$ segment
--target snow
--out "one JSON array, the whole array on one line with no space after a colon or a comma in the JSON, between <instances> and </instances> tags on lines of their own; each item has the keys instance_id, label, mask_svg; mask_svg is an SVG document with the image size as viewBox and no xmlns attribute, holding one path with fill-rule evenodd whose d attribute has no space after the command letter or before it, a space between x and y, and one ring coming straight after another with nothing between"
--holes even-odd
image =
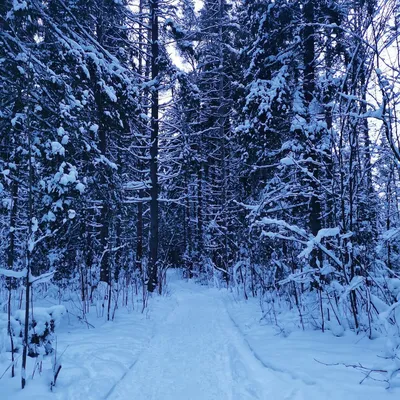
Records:
<instances>
[{"instance_id":1,"label":"snow","mask_svg":"<svg viewBox=\"0 0 400 400\"><path fill-rule=\"evenodd\" d=\"M15 127L19 120L24 120L26 116L25 114L21 113L16 113L14 118L12 118L11 123L13 127Z\"/></svg>"},{"instance_id":2,"label":"snow","mask_svg":"<svg viewBox=\"0 0 400 400\"><path fill-rule=\"evenodd\" d=\"M60 184L65 186L71 183L75 183L77 180L77 172L75 167L70 166L70 170L68 174L64 173L62 175L59 181Z\"/></svg>"},{"instance_id":3,"label":"snow","mask_svg":"<svg viewBox=\"0 0 400 400\"><path fill-rule=\"evenodd\" d=\"M27 378L27 390L20 390L20 378L11 379L7 373L1 383L2 392L1 399L26 400L36 399L45 400L95 400L104 399L107 394L132 366L156 333L157 326L160 326L174 304L173 300L165 302L163 297L152 301L148 310L142 315L140 303L134 311L123 309L119 310L115 322L106 322L101 318L96 318L93 314L87 317L95 329L77 322L72 313L67 315L62 321L60 327L56 330L58 355L62 368L55 387L50 393L49 385L51 378L52 368L51 361L45 358L42 376L36 375L32 380L32 373L34 366L33 360L28 357ZM0 368L1 374L9 364L0 356ZM20 374L20 360L15 371Z\"/></svg>"},{"instance_id":4,"label":"snow","mask_svg":"<svg viewBox=\"0 0 400 400\"><path fill-rule=\"evenodd\" d=\"M147 399L182 400L190 398L191 400L212 399L221 400L234 398L239 399L251 399L255 393L261 398L268 398L269 390L263 380L265 376L264 369L243 343L243 339L234 327L217 291L200 290L192 284L175 284L173 288L175 292L174 297L177 304L163 325L161 333L153 338L144 356L140 357L134 368L130 371L122 382L116 386L107 398L111 400L143 398L145 392Z\"/></svg>"},{"instance_id":5,"label":"snow","mask_svg":"<svg viewBox=\"0 0 400 400\"><path fill-rule=\"evenodd\" d=\"M33 352L38 355L37 361L39 362L44 355L51 354L54 348L54 337L53 333L54 329L58 327L66 313L66 309L62 304L49 307L35 307L30 312L30 321L28 326L29 348L29 352ZM8 317L6 313L0 313L0 367L5 371L10 365L10 359L11 343L8 334ZM18 310L9 317L13 334L13 348L18 351L15 356L16 361L20 359L23 340L24 325L25 319L25 310ZM32 362L34 358L29 358ZM2 364L5 360L5 365ZM18 368L18 364L15 366Z\"/></svg>"},{"instance_id":6,"label":"snow","mask_svg":"<svg viewBox=\"0 0 400 400\"><path fill-rule=\"evenodd\" d=\"M26 276L26 269L24 269L20 271L15 271L2 268L0 268L0 276L10 277L17 278L21 278Z\"/></svg>"},{"instance_id":7,"label":"snow","mask_svg":"<svg viewBox=\"0 0 400 400\"><path fill-rule=\"evenodd\" d=\"M95 133L97 133L99 128L99 126L100 125L94 124L90 126L89 130Z\"/></svg>"},{"instance_id":8,"label":"snow","mask_svg":"<svg viewBox=\"0 0 400 400\"><path fill-rule=\"evenodd\" d=\"M57 346L62 369L52 394L48 386L51 376L51 363L45 356L42 375L32 378L33 360L29 359L26 390L19 390L19 378L11 379L7 373L2 381L2 398L17 400L33 399L50 400L128 400L132 399L145 400L252 400L256 399L329 400L349 399L356 400L383 400L396 398L400 395L398 386L386 391L385 383L369 380L359 384L364 375L355 369L337 365L328 366L324 364L361 364L369 366L378 366L385 361L380 358L382 342L379 338L373 341L346 331L340 338L328 331L324 334L319 331L300 331L283 320L279 328L263 317L257 300L236 301L230 291L213 289L180 280L177 272L170 272L167 296L149 298L149 308L142 315L140 302L135 310L118 309L115 322L106 322L89 314L90 323L97 327L92 329L77 324L72 315L64 318L58 331ZM64 312L60 307L51 311L58 324ZM4 371L8 364L0 356L0 370ZM16 371L20 374L20 363Z\"/></svg>"},{"instance_id":9,"label":"snow","mask_svg":"<svg viewBox=\"0 0 400 400\"><path fill-rule=\"evenodd\" d=\"M48 213L43 216L42 220L45 221L53 222L56 221L56 217L54 213L52 211L48 211Z\"/></svg>"},{"instance_id":10,"label":"snow","mask_svg":"<svg viewBox=\"0 0 400 400\"><path fill-rule=\"evenodd\" d=\"M298 257L300 258L309 256L309 254L313 251L314 247L316 244L320 244L322 239L326 237L330 237L334 236L339 235L340 231L339 228L325 228L318 231L317 235L307 242L307 247L300 253Z\"/></svg>"},{"instance_id":11,"label":"snow","mask_svg":"<svg viewBox=\"0 0 400 400\"><path fill-rule=\"evenodd\" d=\"M362 384L358 384L365 376L353 368L347 368L341 365L324 365L328 364L356 364L360 363L366 366L377 366L384 362L381 358L384 339L369 340L366 336L359 336L347 331L343 337L336 337L329 332L290 330L286 327L286 336L282 333L285 327L281 326L281 330L264 319L260 311L257 301L251 300L247 302L228 303L228 308L236 326L244 336L246 342L265 367L287 381L287 386L291 391L290 397L275 393L274 399L298 399L317 400L324 399L381 400L392 399L399 395L399 388L394 388L387 391L385 383L369 380L365 380ZM378 374L373 378L380 379Z\"/></svg>"},{"instance_id":12,"label":"snow","mask_svg":"<svg viewBox=\"0 0 400 400\"><path fill-rule=\"evenodd\" d=\"M103 84L103 88L106 93L111 101L113 102L117 102L117 97L114 88L105 84Z\"/></svg>"},{"instance_id":13,"label":"snow","mask_svg":"<svg viewBox=\"0 0 400 400\"><path fill-rule=\"evenodd\" d=\"M83 183L79 182L76 186L75 188L81 193L79 194L83 194L85 190L85 185Z\"/></svg>"},{"instance_id":14,"label":"snow","mask_svg":"<svg viewBox=\"0 0 400 400\"><path fill-rule=\"evenodd\" d=\"M54 321L55 326L58 326L61 322L66 312L65 306L60 305L45 308L43 307L35 307L30 313L36 323L35 328L35 333L42 336L47 328L46 324L50 324L50 320ZM25 321L25 310L19 310L15 312L14 316L17 321Z\"/></svg>"},{"instance_id":15,"label":"snow","mask_svg":"<svg viewBox=\"0 0 400 400\"><path fill-rule=\"evenodd\" d=\"M49 282L53 278L55 271L51 271L53 272L49 272L39 275L41 276L36 276L30 275L29 281L33 284ZM59 306L62 307L64 306Z\"/></svg>"},{"instance_id":16,"label":"snow","mask_svg":"<svg viewBox=\"0 0 400 400\"><path fill-rule=\"evenodd\" d=\"M115 170L118 170L118 166L113 162L108 159L108 158L103 155L99 156L101 157L95 159L95 162L99 162L108 165L111 169Z\"/></svg>"},{"instance_id":17,"label":"snow","mask_svg":"<svg viewBox=\"0 0 400 400\"><path fill-rule=\"evenodd\" d=\"M33 217L32 220L32 232L37 232L39 228L38 219L35 217Z\"/></svg>"},{"instance_id":18,"label":"snow","mask_svg":"<svg viewBox=\"0 0 400 400\"><path fill-rule=\"evenodd\" d=\"M286 157L282 159L281 158L280 163L283 165L289 166L294 164L294 163L293 159L289 157Z\"/></svg>"},{"instance_id":19,"label":"snow","mask_svg":"<svg viewBox=\"0 0 400 400\"><path fill-rule=\"evenodd\" d=\"M400 279L393 278L388 280L388 287L391 293L399 300L400 300L398 297L400 293Z\"/></svg>"},{"instance_id":20,"label":"snow","mask_svg":"<svg viewBox=\"0 0 400 400\"><path fill-rule=\"evenodd\" d=\"M14 11L18 11L27 9L28 6L26 1L24 0L23 1L19 0L13 0L13 9Z\"/></svg>"},{"instance_id":21,"label":"snow","mask_svg":"<svg viewBox=\"0 0 400 400\"><path fill-rule=\"evenodd\" d=\"M64 156L65 154L65 149L62 145L62 144L56 141L52 141L54 142L51 142L52 153L54 154L58 154Z\"/></svg>"},{"instance_id":22,"label":"snow","mask_svg":"<svg viewBox=\"0 0 400 400\"><path fill-rule=\"evenodd\" d=\"M299 258L306 257L310 254L315 246L316 246L321 250L336 264L341 267L342 265L341 261L336 256L332 251L327 249L321 242L322 239L326 237L336 236L340 233L340 229L338 227L332 228L324 228L318 231L317 235L315 237L309 234L304 230L295 225L289 224L283 220L274 219L263 217L260 221L256 223L257 225L264 226L274 225L282 229L285 229L294 233L298 235L303 239L308 239L306 243L306 247L298 256ZM272 238L293 239L289 237L289 238L274 232L263 231L263 236Z\"/></svg>"},{"instance_id":23,"label":"snow","mask_svg":"<svg viewBox=\"0 0 400 400\"><path fill-rule=\"evenodd\" d=\"M386 231L381 235L383 240L388 241L389 241L396 237L400 233L400 229L396 228L393 228Z\"/></svg>"},{"instance_id":24,"label":"snow","mask_svg":"<svg viewBox=\"0 0 400 400\"><path fill-rule=\"evenodd\" d=\"M69 219L74 219L76 215L76 211L72 209L68 210L68 215Z\"/></svg>"}]
</instances>

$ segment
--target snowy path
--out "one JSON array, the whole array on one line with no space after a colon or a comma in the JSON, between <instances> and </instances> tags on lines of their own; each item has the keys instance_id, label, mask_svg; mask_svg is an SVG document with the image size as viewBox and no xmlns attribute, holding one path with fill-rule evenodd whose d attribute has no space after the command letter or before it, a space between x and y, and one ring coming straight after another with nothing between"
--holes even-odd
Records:
<instances>
[{"instance_id":1,"label":"snowy path","mask_svg":"<svg viewBox=\"0 0 400 400\"><path fill-rule=\"evenodd\" d=\"M33 399L52 400L335 400L347 398L351 400L383 400L395 398L399 392L385 391L384 386L372 381L357 385L362 376L355 371L340 367L329 368L316 363L315 358L334 362L347 362L358 360L370 365L376 359L377 345L371 341L360 343L360 337L349 337L337 338L317 332L294 332L287 339L277 335L273 327L260 325L258 302L231 303L232 297L225 291L220 291L180 280L177 274L171 273L169 285L170 296L151 298L147 316L137 312L118 311L116 321L99 325L101 321L93 319L96 329L66 326L64 330L59 332L58 341L59 349L66 349L63 359L63 367L54 393L49 392L48 383L50 376L47 372L28 381L29 390L20 391L18 379L10 380L5 388L5 400L29 400Z\"/></svg>"},{"instance_id":2,"label":"snowy path","mask_svg":"<svg viewBox=\"0 0 400 400\"><path fill-rule=\"evenodd\" d=\"M269 373L251 353L232 322L220 298L210 295L212 291L191 290L191 284L174 282L172 288L178 304L159 330L159 334L154 337L134 367L107 397L111 400L121 399L182 400L190 399L227 400L268 399L268 393L264 391Z\"/></svg>"}]
</instances>

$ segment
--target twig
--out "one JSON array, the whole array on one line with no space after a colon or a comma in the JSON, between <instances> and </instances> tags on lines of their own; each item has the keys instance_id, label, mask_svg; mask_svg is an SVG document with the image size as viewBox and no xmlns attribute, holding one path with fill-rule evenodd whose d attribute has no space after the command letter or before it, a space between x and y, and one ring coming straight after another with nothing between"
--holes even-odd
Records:
<instances>
[{"instance_id":1,"label":"twig","mask_svg":"<svg viewBox=\"0 0 400 400\"><path fill-rule=\"evenodd\" d=\"M56 373L55 373L53 381L52 380L50 387L52 392L54 386L55 386L57 379L58 376L62 367L62 365L58 365Z\"/></svg>"},{"instance_id":2,"label":"twig","mask_svg":"<svg viewBox=\"0 0 400 400\"><path fill-rule=\"evenodd\" d=\"M21 356L21 354L19 357L14 360L15 361L11 363L6 369L0 377L0 379L2 379L8 370L14 365L15 365L18 360Z\"/></svg>"},{"instance_id":3,"label":"twig","mask_svg":"<svg viewBox=\"0 0 400 400\"><path fill-rule=\"evenodd\" d=\"M386 379L378 379L371 377L372 372L373 373L377 373L385 375L386 373L386 376L389 372L388 370L371 368L363 366L361 363L356 364L336 363L327 363L314 359L317 362L323 365L328 366L343 366L347 368L352 368L357 370L360 371L365 374L365 377L358 383L362 384L367 378L369 378L375 381L382 382L386 382L390 387L390 377L394 376L396 373L400 371L400 367L389 375L391 376Z\"/></svg>"}]
</instances>

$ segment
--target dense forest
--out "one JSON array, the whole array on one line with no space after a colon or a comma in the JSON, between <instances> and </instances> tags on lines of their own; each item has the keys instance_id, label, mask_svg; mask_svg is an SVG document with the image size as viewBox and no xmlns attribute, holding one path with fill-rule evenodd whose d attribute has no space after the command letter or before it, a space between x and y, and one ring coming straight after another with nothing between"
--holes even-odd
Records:
<instances>
[{"instance_id":1,"label":"dense forest","mask_svg":"<svg viewBox=\"0 0 400 400\"><path fill-rule=\"evenodd\" d=\"M93 304L100 304L101 315L109 321L136 296L145 310L149 298L164 293L167 268L182 268L184 276L201 284L227 288L243 299L258 298L265 317L278 326L281 313L291 312L300 329L318 329L340 335L345 331L391 339L386 354L393 366L387 378L389 383L399 370L400 340L400 127L398 119L400 96L400 2L396 0L204 0L201 5L192 0L3 0L0 4L0 302L0 328L4 328L4 351L22 354L22 371L28 355L35 357L52 346L46 339L51 329L35 334L34 301L49 295L61 304L74 298L74 310L84 324ZM60 309L54 308L47 317L53 324Z\"/></svg>"}]
</instances>

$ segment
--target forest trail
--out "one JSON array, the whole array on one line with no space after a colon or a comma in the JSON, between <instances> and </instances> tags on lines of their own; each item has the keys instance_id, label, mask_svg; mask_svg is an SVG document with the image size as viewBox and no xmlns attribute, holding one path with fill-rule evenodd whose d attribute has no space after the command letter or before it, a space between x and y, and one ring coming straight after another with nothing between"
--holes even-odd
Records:
<instances>
[{"instance_id":1,"label":"forest trail","mask_svg":"<svg viewBox=\"0 0 400 400\"><path fill-rule=\"evenodd\" d=\"M106 398L112 400L148 399L155 400L245 400L277 398L275 394L280 393L283 399L293 398L293 388L288 388L286 380L264 367L251 351L229 316L220 293L182 280L173 279L169 286L177 305L158 330L157 334L152 338L131 370L115 385Z\"/></svg>"},{"instance_id":2,"label":"forest trail","mask_svg":"<svg viewBox=\"0 0 400 400\"><path fill-rule=\"evenodd\" d=\"M365 365L374 365L381 344L353 335L338 337L318 332L293 331L289 336L281 336L274 326L261 323L258 301L234 302L231 292L211 288L181 279L179 271L170 271L166 296L153 295L145 312L141 314L141 303L138 298L134 309L118 308L114 322L105 322L104 317L96 317L95 310L88 316L93 327L89 329L81 322L66 319L57 336L57 343L63 367L54 391L50 392L48 385L51 375L51 366L48 360L42 375L31 378L35 368L31 358L29 368L28 390L20 390L18 379L10 379L8 384L2 387L2 399L23 400L245 400L335 400L346 398L353 400L391 400L396 394L374 381L367 381L362 385L357 384L364 376L351 368L321 366L315 359L335 363L352 363L355 359ZM2 372L8 364L3 363Z\"/></svg>"}]
</instances>

